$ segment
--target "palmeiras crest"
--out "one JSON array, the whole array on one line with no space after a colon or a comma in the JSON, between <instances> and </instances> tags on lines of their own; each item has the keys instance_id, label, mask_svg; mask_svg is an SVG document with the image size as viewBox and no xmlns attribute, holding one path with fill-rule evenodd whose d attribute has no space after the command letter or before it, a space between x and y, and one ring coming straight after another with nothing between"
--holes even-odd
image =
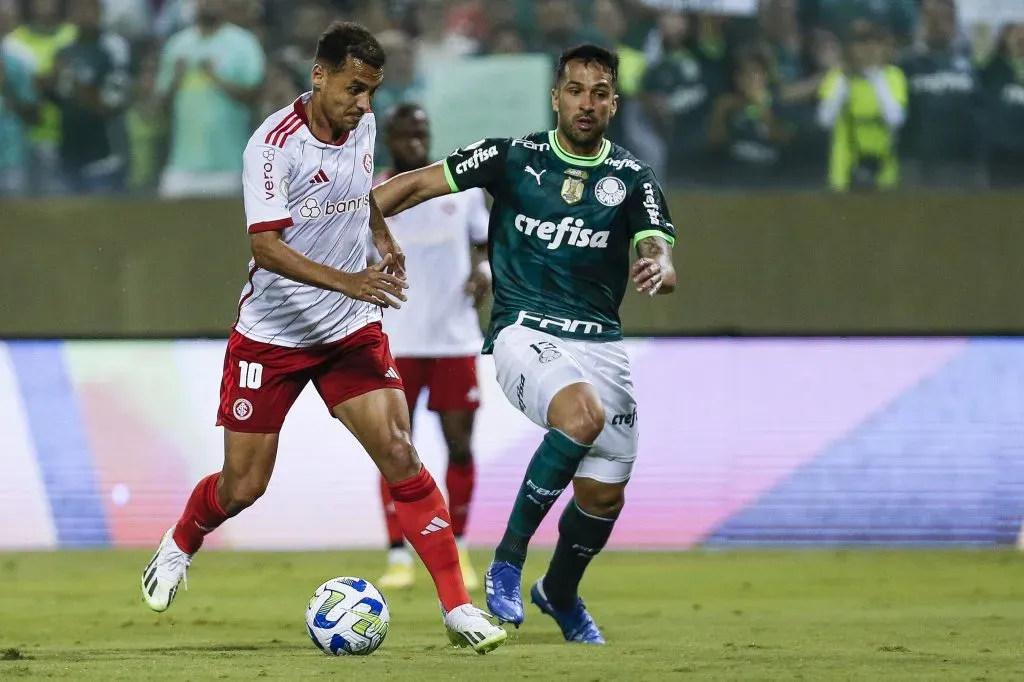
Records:
<instances>
[{"instance_id":1,"label":"palmeiras crest","mask_svg":"<svg viewBox=\"0 0 1024 682\"><path fill-rule=\"evenodd\" d=\"M561 196L566 203L572 205L577 203L582 200L585 188L585 183L589 175L586 171L570 168L565 170L565 178L561 190Z\"/></svg>"}]
</instances>

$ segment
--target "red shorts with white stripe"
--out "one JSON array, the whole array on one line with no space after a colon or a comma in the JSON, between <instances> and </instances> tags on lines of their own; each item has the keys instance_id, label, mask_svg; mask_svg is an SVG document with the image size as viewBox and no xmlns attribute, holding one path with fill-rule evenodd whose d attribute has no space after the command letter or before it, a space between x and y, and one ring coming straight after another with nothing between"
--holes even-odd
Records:
<instances>
[{"instance_id":1,"label":"red shorts with white stripe","mask_svg":"<svg viewBox=\"0 0 1024 682\"><path fill-rule=\"evenodd\" d=\"M233 331L226 349L217 422L232 431L250 433L278 433L287 414L308 382L312 382L329 410L350 399L377 389L390 388L403 389L403 383L390 352L388 341L379 323L372 323L335 343L302 348L281 347L251 340Z\"/></svg>"},{"instance_id":2,"label":"red shorts with white stripe","mask_svg":"<svg viewBox=\"0 0 1024 682\"><path fill-rule=\"evenodd\" d=\"M473 356L433 358L403 357L396 358L397 367L403 378L407 400L411 413L418 400L420 394L425 387L429 392L428 409L435 412L456 411L473 411L479 407L480 401L477 373L477 358Z\"/></svg>"}]
</instances>

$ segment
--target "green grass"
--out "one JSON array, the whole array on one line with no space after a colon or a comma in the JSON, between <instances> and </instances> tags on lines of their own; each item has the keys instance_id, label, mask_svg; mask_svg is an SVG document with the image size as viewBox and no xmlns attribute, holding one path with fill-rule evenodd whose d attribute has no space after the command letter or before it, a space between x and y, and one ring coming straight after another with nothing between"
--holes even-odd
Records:
<instances>
[{"instance_id":1,"label":"green grass","mask_svg":"<svg viewBox=\"0 0 1024 682\"><path fill-rule=\"evenodd\" d=\"M59 678L78 680L127 680L310 679L316 676L361 680L610 680L1024 680L1024 557L1012 551L927 552L923 551L610 553L600 557L584 584L584 596L610 643L603 648L564 644L553 622L527 604L527 621L502 649L483 657L447 647L436 602L425 572L413 592L389 594L393 626L381 650L367 658L336 658L322 656L306 638L303 621L304 606L319 582L336 575L377 576L382 553L202 553L191 570L189 587L166 614L151 613L138 597L138 577L149 553L113 551L72 553L0 554L0 680ZM528 580L537 576L547 557L538 551L526 570Z\"/></svg>"}]
</instances>

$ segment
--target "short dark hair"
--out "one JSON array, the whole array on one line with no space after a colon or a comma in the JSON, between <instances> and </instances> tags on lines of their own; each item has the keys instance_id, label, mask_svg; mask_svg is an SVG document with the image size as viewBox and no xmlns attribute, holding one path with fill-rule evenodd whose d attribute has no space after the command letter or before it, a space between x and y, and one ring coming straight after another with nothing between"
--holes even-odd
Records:
<instances>
[{"instance_id":1,"label":"short dark hair","mask_svg":"<svg viewBox=\"0 0 1024 682\"><path fill-rule=\"evenodd\" d=\"M614 52L594 44L584 44L564 50L558 61L556 77L556 83L560 83L565 74L568 63L576 60L583 61L585 65L596 63L601 66L610 73L612 85L617 85L619 62L619 57Z\"/></svg>"},{"instance_id":2,"label":"short dark hair","mask_svg":"<svg viewBox=\"0 0 1024 682\"><path fill-rule=\"evenodd\" d=\"M380 43L368 29L354 22L335 21L322 33L317 43L315 61L323 66L333 70L343 68L349 57L357 59L376 69L382 69L386 62L386 52Z\"/></svg>"},{"instance_id":3,"label":"short dark hair","mask_svg":"<svg viewBox=\"0 0 1024 682\"><path fill-rule=\"evenodd\" d=\"M387 112L385 120L385 129L390 131L399 120L404 120L412 117L416 112L425 111L421 105L413 102L405 101L396 105Z\"/></svg>"}]
</instances>

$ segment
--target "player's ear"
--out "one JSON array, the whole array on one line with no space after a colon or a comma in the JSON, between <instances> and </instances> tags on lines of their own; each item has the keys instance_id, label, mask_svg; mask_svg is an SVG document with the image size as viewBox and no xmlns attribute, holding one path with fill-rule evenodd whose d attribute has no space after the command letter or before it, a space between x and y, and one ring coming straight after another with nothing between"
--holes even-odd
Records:
<instances>
[{"instance_id":1,"label":"player's ear","mask_svg":"<svg viewBox=\"0 0 1024 682\"><path fill-rule=\"evenodd\" d=\"M612 103L610 111L610 117L614 117L617 112L619 101L619 96L616 94L613 95Z\"/></svg>"},{"instance_id":2,"label":"player's ear","mask_svg":"<svg viewBox=\"0 0 1024 682\"><path fill-rule=\"evenodd\" d=\"M311 72L311 78L313 89L316 90L323 88L326 76L326 72L323 66L318 63L314 63Z\"/></svg>"},{"instance_id":3,"label":"player's ear","mask_svg":"<svg viewBox=\"0 0 1024 682\"><path fill-rule=\"evenodd\" d=\"M558 93L558 89L557 85L551 89L551 98L552 108L555 113L559 113Z\"/></svg>"}]
</instances>

